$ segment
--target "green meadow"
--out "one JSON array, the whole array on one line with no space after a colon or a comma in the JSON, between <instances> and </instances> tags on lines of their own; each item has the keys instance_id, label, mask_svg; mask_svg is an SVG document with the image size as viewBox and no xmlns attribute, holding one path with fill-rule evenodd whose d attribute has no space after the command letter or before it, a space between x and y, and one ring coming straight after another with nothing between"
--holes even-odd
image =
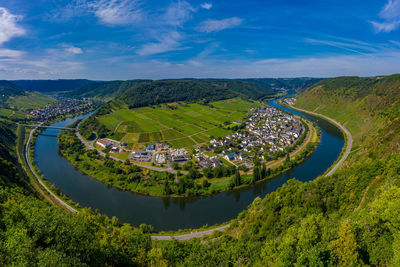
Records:
<instances>
[{"instance_id":1,"label":"green meadow","mask_svg":"<svg viewBox=\"0 0 400 267\"><path fill-rule=\"evenodd\" d=\"M7 100L7 104L11 107L19 110L24 109L22 110L35 109L39 107L43 107L48 104L56 102L56 100L46 95L36 92L26 92L26 95L21 96L11 97Z\"/></svg>"},{"instance_id":2,"label":"green meadow","mask_svg":"<svg viewBox=\"0 0 400 267\"><path fill-rule=\"evenodd\" d=\"M108 129L121 136L120 140L132 144L143 144L143 145L157 141L166 141L174 148L192 147L206 143L213 137L224 137L232 132L225 129L224 124L229 124L236 120L242 120L248 113L251 108L259 106L260 102L253 102L237 98L222 101L212 102L208 105L179 103L166 104L150 107L137 108L133 109L123 108L106 115L98 118L101 123L105 125Z\"/></svg>"}]
</instances>

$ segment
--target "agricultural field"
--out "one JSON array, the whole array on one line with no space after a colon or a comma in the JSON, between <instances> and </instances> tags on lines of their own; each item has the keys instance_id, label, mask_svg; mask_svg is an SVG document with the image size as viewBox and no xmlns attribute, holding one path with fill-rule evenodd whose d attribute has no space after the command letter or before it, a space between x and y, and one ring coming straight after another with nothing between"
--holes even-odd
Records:
<instances>
[{"instance_id":1,"label":"agricultural field","mask_svg":"<svg viewBox=\"0 0 400 267\"><path fill-rule=\"evenodd\" d=\"M54 103L57 101L56 100L46 95L36 92L26 92L26 95L13 97L10 97L7 101L8 106L20 110L24 110L35 109L37 108L46 106L48 104Z\"/></svg>"},{"instance_id":2,"label":"agricultural field","mask_svg":"<svg viewBox=\"0 0 400 267\"><path fill-rule=\"evenodd\" d=\"M131 109L125 108L120 109L112 113L98 118L101 123L114 133L119 133L114 136L121 136L120 140L129 144L140 145L144 145L158 141L166 141L174 148L192 147L206 143L212 138L223 137L230 134L230 130L225 129L224 125L229 124L236 120L241 120L248 114L251 108L259 106L260 102L254 102L248 101L238 98L228 100L213 102L208 105L177 103L164 104L154 107L147 107Z\"/></svg>"}]
</instances>

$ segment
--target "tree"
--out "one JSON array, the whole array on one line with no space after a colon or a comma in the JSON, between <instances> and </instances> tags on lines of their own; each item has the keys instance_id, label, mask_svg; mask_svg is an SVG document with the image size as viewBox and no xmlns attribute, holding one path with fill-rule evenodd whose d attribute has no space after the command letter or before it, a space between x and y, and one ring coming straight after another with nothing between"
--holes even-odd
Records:
<instances>
[{"instance_id":1,"label":"tree","mask_svg":"<svg viewBox=\"0 0 400 267\"><path fill-rule=\"evenodd\" d=\"M164 184L163 191L164 195L170 195L172 191L171 190L170 185L169 187L169 183L167 180Z\"/></svg>"},{"instance_id":2,"label":"tree","mask_svg":"<svg viewBox=\"0 0 400 267\"><path fill-rule=\"evenodd\" d=\"M257 166L256 166L253 171L253 177L252 181L253 183L260 180L261 179L260 174L260 168Z\"/></svg>"},{"instance_id":3,"label":"tree","mask_svg":"<svg viewBox=\"0 0 400 267\"><path fill-rule=\"evenodd\" d=\"M237 170L234 177L234 186L240 186L241 184L241 176L239 171Z\"/></svg>"},{"instance_id":4,"label":"tree","mask_svg":"<svg viewBox=\"0 0 400 267\"><path fill-rule=\"evenodd\" d=\"M285 161L285 163L288 163L286 164L290 163L290 155L291 154L287 153Z\"/></svg>"},{"instance_id":5,"label":"tree","mask_svg":"<svg viewBox=\"0 0 400 267\"><path fill-rule=\"evenodd\" d=\"M267 172L265 163L262 164L261 175L261 179L263 179L267 177Z\"/></svg>"},{"instance_id":6,"label":"tree","mask_svg":"<svg viewBox=\"0 0 400 267\"><path fill-rule=\"evenodd\" d=\"M172 162L172 167L174 170L178 170L179 168L179 164L175 162L173 164Z\"/></svg>"},{"instance_id":7,"label":"tree","mask_svg":"<svg viewBox=\"0 0 400 267\"><path fill-rule=\"evenodd\" d=\"M213 175L215 178L219 178L223 177L223 170L221 166L216 166L213 170Z\"/></svg>"},{"instance_id":8,"label":"tree","mask_svg":"<svg viewBox=\"0 0 400 267\"><path fill-rule=\"evenodd\" d=\"M203 180L202 186L205 188L207 188L211 185L207 180Z\"/></svg>"},{"instance_id":9,"label":"tree","mask_svg":"<svg viewBox=\"0 0 400 267\"><path fill-rule=\"evenodd\" d=\"M357 252L357 243L355 239L355 236L352 232L350 223L348 221L344 221L341 225L338 232L338 239L334 240L330 243L330 248L334 253L338 259L339 265L344 266L344 265L349 266L356 266L357 264L358 253Z\"/></svg>"},{"instance_id":10,"label":"tree","mask_svg":"<svg viewBox=\"0 0 400 267\"><path fill-rule=\"evenodd\" d=\"M211 169L212 168L204 168L203 171L203 175L207 178L213 178L213 173Z\"/></svg>"}]
</instances>

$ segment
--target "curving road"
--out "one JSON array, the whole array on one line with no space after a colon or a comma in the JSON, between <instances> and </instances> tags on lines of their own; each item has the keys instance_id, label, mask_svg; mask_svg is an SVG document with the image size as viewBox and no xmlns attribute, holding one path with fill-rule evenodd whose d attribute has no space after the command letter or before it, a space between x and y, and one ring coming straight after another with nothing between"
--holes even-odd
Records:
<instances>
[{"instance_id":1,"label":"curving road","mask_svg":"<svg viewBox=\"0 0 400 267\"><path fill-rule=\"evenodd\" d=\"M329 117L322 114L306 110L292 106L290 106L290 108L306 113L320 117L321 117L331 122L341 129L343 133L345 133L347 141L345 151L343 155L340 159L330 170L326 175L327 176L331 176L342 164L347 158L349 155L351 151L353 141L351 133L341 124L335 120Z\"/></svg>"},{"instance_id":2,"label":"curving road","mask_svg":"<svg viewBox=\"0 0 400 267\"><path fill-rule=\"evenodd\" d=\"M30 142L32 138L34 131L39 127L36 127L31 130L31 131L25 147L25 151L24 156L26 162L29 168L41 186L52 196L54 200L71 212L77 212L77 210L72 207L61 199L50 190L43 182L34 170L29 159L29 154L28 156Z\"/></svg>"},{"instance_id":3,"label":"curving road","mask_svg":"<svg viewBox=\"0 0 400 267\"><path fill-rule=\"evenodd\" d=\"M194 232L187 234L178 235L168 236L151 236L151 239L156 240L172 240L174 239L180 241L184 241L189 240L193 238L199 238L210 235L211 234L216 231L222 231L228 228L230 226L229 224L223 226L207 230L198 232Z\"/></svg>"}]
</instances>

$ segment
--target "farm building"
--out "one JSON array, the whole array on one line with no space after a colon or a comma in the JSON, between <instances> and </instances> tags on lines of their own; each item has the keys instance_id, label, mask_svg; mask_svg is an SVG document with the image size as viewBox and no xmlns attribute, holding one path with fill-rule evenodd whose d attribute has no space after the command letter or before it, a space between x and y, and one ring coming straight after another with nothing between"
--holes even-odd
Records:
<instances>
[{"instance_id":1,"label":"farm building","mask_svg":"<svg viewBox=\"0 0 400 267\"><path fill-rule=\"evenodd\" d=\"M104 148L107 148L113 145L110 141L102 139L98 139L96 143L97 144Z\"/></svg>"}]
</instances>

